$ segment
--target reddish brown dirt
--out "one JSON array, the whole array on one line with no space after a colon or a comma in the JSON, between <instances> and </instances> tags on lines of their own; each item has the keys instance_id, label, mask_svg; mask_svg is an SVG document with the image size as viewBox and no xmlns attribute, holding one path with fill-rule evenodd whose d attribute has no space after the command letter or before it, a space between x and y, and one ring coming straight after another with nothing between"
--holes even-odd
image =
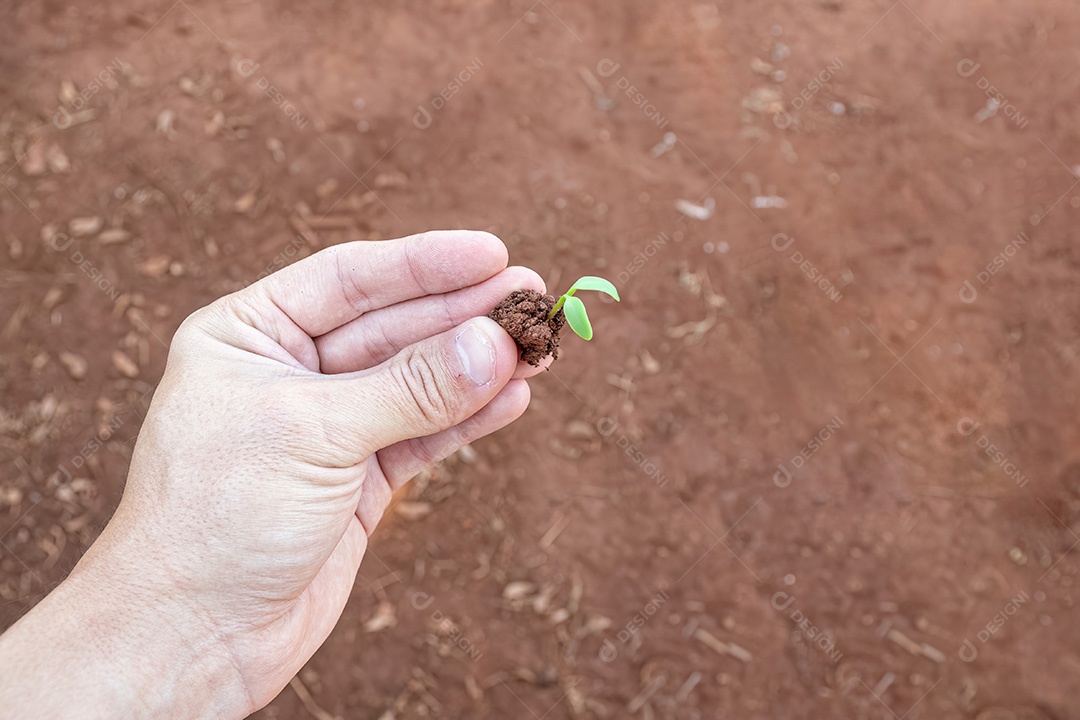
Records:
<instances>
[{"instance_id":1,"label":"reddish brown dirt","mask_svg":"<svg viewBox=\"0 0 1080 720\"><path fill-rule=\"evenodd\" d=\"M381 526L339 627L300 676L313 706L290 687L260 717L481 718L1076 718L1080 669L1076 546L1080 529L1080 431L1076 381L1080 319L1076 113L1078 6L1068 0L933 2L929 0L591 3L461 0L313 4L127 1L101 4L22 3L7 11L0 33L0 264L0 597L6 626L64 576L115 507L147 393L161 374L171 333L191 310L317 248L351 238L386 238L438 226L489 229L506 239L514 262L538 268L553 289L586 272L616 279L623 306L591 308L598 340L580 345L534 382L534 407L519 423L419 479L404 505ZM1004 95L996 116L977 119L991 85ZM676 210L678 199L715 207L706 220ZM91 93L92 80L112 65L112 77Z\"/></svg>"},{"instance_id":2,"label":"reddish brown dirt","mask_svg":"<svg viewBox=\"0 0 1080 720\"><path fill-rule=\"evenodd\" d=\"M565 317L561 310L549 319L548 317L555 305L555 297L531 290L519 290L512 293L502 301L489 313L489 317L496 322L514 339L520 350L522 360L537 368L546 357L558 358L560 332L565 323Z\"/></svg>"}]
</instances>

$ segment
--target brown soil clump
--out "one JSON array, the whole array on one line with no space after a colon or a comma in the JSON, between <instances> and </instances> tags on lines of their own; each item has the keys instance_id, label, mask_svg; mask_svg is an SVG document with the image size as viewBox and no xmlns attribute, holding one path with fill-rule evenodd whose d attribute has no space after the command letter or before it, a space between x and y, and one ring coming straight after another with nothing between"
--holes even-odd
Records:
<instances>
[{"instance_id":1,"label":"brown soil clump","mask_svg":"<svg viewBox=\"0 0 1080 720\"><path fill-rule=\"evenodd\" d=\"M539 366L541 361L549 355L558 359L559 334L565 323L565 317L561 309L550 321L547 317L556 302L554 297L531 290L519 290L513 292L497 305L488 316L499 324L514 339L521 351L521 359L533 366Z\"/></svg>"}]
</instances>

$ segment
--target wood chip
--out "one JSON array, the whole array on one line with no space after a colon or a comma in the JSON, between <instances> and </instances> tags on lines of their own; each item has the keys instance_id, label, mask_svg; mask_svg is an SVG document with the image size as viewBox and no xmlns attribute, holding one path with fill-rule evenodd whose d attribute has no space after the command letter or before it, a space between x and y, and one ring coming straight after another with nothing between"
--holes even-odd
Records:
<instances>
[{"instance_id":1,"label":"wood chip","mask_svg":"<svg viewBox=\"0 0 1080 720\"><path fill-rule=\"evenodd\" d=\"M727 645L727 651L729 655L745 663L751 662L753 658L751 654L745 649L735 643L729 642Z\"/></svg>"},{"instance_id":2,"label":"wood chip","mask_svg":"<svg viewBox=\"0 0 1080 720\"><path fill-rule=\"evenodd\" d=\"M749 662L753 659L749 652L737 645L721 641L703 628L697 628L692 636L719 654L733 657L743 662Z\"/></svg>"},{"instance_id":3,"label":"wood chip","mask_svg":"<svg viewBox=\"0 0 1080 720\"><path fill-rule=\"evenodd\" d=\"M641 709L648 701L654 695L663 687L667 679L665 674L661 673L652 679L627 705L627 711L632 714Z\"/></svg>"},{"instance_id":4,"label":"wood chip","mask_svg":"<svg viewBox=\"0 0 1080 720\"><path fill-rule=\"evenodd\" d=\"M922 643L920 647L922 655L936 663L943 664L946 660L945 655L938 649L926 643Z\"/></svg>"},{"instance_id":5,"label":"wood chip","mask_svg":"<svg viewBox=\"0 0 1080 720\"><path fill-rule=\"evenodd\" d=\"M112 354L112 361L114 368L118 370L122 375L130 379L136 379L139 375L139 369L136 363L128 356L119 350L114 350Z\"/></svg>"},{"instance_id":6,"label":"wood chip","mask_svg":"<svg viewBox=\"0 0 1080 720\"><path fill-rule=\"evenodd\" d=\"M401 501L395 507L397 514L408 520L413 521L421 519L432 513L433 507L430 503L413 501Z\"/></svg>"},{"instance_id":7,"label":"wood chip","mask_svg":"<svg viewBox=\"0 0 1080 720\"><path fill-rule=\"evenodd\" d=\"M918 656L922 656L922 648L920 644L912 640L898 630L894 629L890 629L885 637L913 655Z\"/></svg>"},{"instance_id":8,"label":"wood chip","mask_svg":"<svg viewBox=\"0 0 1080 720\"><path fill-rule=\"evenodd\" d=\"M130 240L131 234L122 228L110 228L102 232L96 238L99 243L105 245L117 244Z\"/></svg>"},{"instance_id":9,"label":"wood chip","mask_svg":"<svg viewBox=\"0 0 1080 720\"><path fill-rule=\"evenodd\" d=\"M685 702L689 697L694 688L699 684L702 678L702 673L698 671L693 671L676 694L675 698L677 702Z\"/></svg>"},{"instance_id":10,"label":"wood chip","mask_svg":"<svg viewBox=\"0 0 1080 720\"><path fill-rule=\"evenodd\" d=\"M52 287L47 292L41 303L43 308L47 311L50 311L56 307L63 298L64 292L62 288L58 287Z\"/></svg>"},{"instance_id":11,"label":"wood chip","mask_svg":"<svg viewBox=\"0 0 1080 720\"><path fill-rule=\"evenodd\" d=\"M542 549L546 549L550 547L558 537L566 528L571 519L560 511L557 511L548 530L540 540L539 545Z\"/></svg>"},{"instance_id":12,"label":"wood chip","mask_svg":"<svg viewBox=\"0 0 1080 720\"><path fill-rule=\"evenodd\" d=\"M104 220L100 217L94 216L92 217L83 217L75 218L69 221L68 226L69 230L74 237L83 237L97 234L103 228Z\"/></svg>"},{"instance_id":13,"label":"wood chip","mask_svg":"<svg viewBox=\"0 0 1080 720\"><path fill-rule=\"evenodd\" d=\"M337 720L334 716L320 708L315 702L310 693L298 676L294 676L289 684L300 700L305 709L317 720Z\"/></svg>"},{"instance_id":14,"label":"wood chip","mask_svg":"<svg viewBox=\"0 0 1080 720\"><path fill-rule=\"evenodd\" d=\"M85 379L88 368L88 364L86 360L79 355L65 351L59 354L59 361L72 379L79 381Z\"/></svg>"}]
</instances>

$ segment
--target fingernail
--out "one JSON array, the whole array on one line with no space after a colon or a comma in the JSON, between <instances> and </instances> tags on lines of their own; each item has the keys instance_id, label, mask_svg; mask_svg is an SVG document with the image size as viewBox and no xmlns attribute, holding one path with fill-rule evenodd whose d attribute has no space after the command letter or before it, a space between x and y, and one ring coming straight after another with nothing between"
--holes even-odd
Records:
<instances>
[{"instance_id":1,"label":"fingernail","mask_svg":"<svg viewBox=\"0 0 1080 720\"><path fill-rule=\"evenodd\" d=\"M471 322L458 334L456 340L457 354L464 370L471 380L478 385L486 385L494 380L496 371L496 354L495 345L491 338L485 332L481 323Z\"/></svg>"}]
</instances>

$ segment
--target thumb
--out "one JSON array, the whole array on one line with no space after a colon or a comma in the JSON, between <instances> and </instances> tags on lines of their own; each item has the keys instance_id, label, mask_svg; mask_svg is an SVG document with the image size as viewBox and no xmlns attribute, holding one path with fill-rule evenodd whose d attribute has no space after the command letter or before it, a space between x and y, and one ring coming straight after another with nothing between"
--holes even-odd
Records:
<instances>
[{"instance_id":1,"label":"thumb","mask_svg":"<svg viewBox=\"0 0 1080 720\"><path fill-rule=\"evenodd\" d=\"M486 317L472 319L453 329L405 348L394 357L370 370L343 376L346 391L331 399L344 424L343 434L354 437L365 453L369 454L400 441L432 434L452 427L465 420L487 405L510 380L517 366L518 350L513 340L498 324Z\"/></svg>"}]
</instances>

